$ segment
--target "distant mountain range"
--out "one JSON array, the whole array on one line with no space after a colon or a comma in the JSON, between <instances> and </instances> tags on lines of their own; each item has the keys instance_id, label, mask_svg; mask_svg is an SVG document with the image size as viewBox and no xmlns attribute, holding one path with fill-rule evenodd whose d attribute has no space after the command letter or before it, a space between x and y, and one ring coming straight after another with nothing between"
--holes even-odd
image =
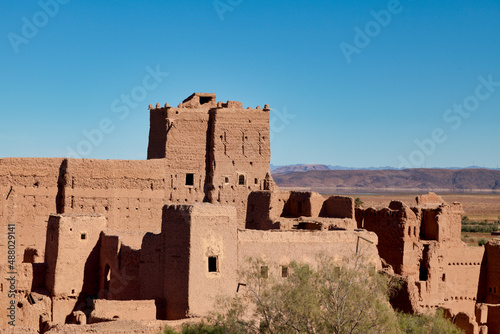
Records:
<instances>
[{"instance_id":1,"label":"distant mountain range","mask_svg":"<svg viewBox=\"0 0 500 334\"><path fill-rule=\"evenodd\" d=\"M314 170L401 170L403 169L390 166L374 167L347 167L336 165L314 164L304 164L288 165L280 166L271 164L271 170L273 174L285 173L296 172L304 172ZM477 169L496 170L500 170L500 168L495 169L485 168L478 166L469 166L467 167L457 167L435 168L428 168L431 169L449 169L453 170L466 169Z\"/></svg>"},{"instance_id":2,"label":"distant mountain range","mask_svg":"<svg viewBox=\"0 0 500 334\"><path fill-rule=\"evenodd\" d=\"M302 165L302 167L290 166L294 169L304 171L293 171L289 168L281 167L273 171L273 178L279 187L308 189L323 192L349 192L354 193L359 192L412 191L435 191L464 192L475 191L500 192L500 170L471 168L463 169L414 169L354 170L325 170L324 167L330 167L323 165ZM313 170L307 170L315 166Z\"/></svg>"}]
</instances>

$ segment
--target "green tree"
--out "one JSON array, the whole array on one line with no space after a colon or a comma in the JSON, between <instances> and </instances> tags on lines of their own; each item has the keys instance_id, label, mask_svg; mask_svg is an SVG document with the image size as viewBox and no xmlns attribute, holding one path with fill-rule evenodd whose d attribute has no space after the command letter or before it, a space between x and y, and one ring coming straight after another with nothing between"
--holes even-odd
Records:
<instances>
[{"instance_id":1,"label":"green tree","mask_svg":"<svg viewBox=\"0 0 500 334\"><path fill-rule=\"evenodd\" d=\"M355 197L355 207L358 208L362 208L364 203L358 196L356 199Z\"/></svg>"},{"instance_id":2,"label":"green tree","mask_svg":"<svg viewBox=\"0 0 500 334\"><path fill-rule=\"evenodd\" d=\"M246 286L235 297L219 301L218 310L211 318L211 323L225 333L333 333L337 334L376 333L443 333L447 334L460 333L453 324L443 318L440 312L433 316L416 316L396 313L389 304L388 297L398 286L398 282L385 275L379 274L360 254L344 260L340 265L327 256L319 257L317 266L313 268L307 264L291 263L288 269L289 276L285 278L267 275L269 264L261 260L252 260L248 263L250 269L243 274L240 282L245 282Z\"/></svg>"},{"instance_id":3,"label":"green tree","mask_svg":"<svg viewBox=\"0 0 500 334\"><path fill-rule=\"evenodd\" d=\"M260 267L268 265L261 261L251 261L251 269L245 275L246 293L222 303L226 312L219 313L215 318L217 324L224 327L227 333L334 333L338 334L351 333L397 333L397 318L388 301L389 279L376 273L372 267L359 255L344 261L342 265L337 265L328 257L320 257L317 269L313 269L307 264L290 263L290 275L286 278L262 277Z\"/></svg>"},{"instance_id":4,"label":"green tree","mask_svg":"<svg viewBox=\"0 0 500 334\"><path fill-rule=\"evenodd\" d=\"M398 314L399 326L402 333L407 334L458 334L463 332L449 321L444 318L442 310L437 310L434 314L418 315L411 315L402 313Z\"/></svg>"}]
</instances>

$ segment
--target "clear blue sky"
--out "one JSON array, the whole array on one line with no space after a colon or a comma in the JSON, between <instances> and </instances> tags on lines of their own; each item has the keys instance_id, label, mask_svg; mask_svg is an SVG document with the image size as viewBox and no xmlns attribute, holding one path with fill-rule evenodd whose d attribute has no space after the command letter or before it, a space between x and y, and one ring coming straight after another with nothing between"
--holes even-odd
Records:
<instances>
[{"instance_id":1,"label":"clear blue sky","mask_svg":"<svg viewBox=\"0 0 500 334\"><path fill-rule=\"evenodd\" d=\"M82 157L105 159L146 159L149 119L148 104L168 103L175 106L193 92L214 92L221 101L241 100L245 107L269 104L272 109L272 164L321 163L356 167L377 166L436 167L477 165L496 168L500 163L500 2L464 0L285 1L242 0L166 1L120 1L43 0L38 1L3 1L0 5L0 74L0 157L64 157L79 149ZM95 144L86 147L84 131L93 132L104 120L106 132L94 138ZM122 96L135 96L127 105ZM148 74L158 70L157 81Z\"/></svg>"}]
</instances>

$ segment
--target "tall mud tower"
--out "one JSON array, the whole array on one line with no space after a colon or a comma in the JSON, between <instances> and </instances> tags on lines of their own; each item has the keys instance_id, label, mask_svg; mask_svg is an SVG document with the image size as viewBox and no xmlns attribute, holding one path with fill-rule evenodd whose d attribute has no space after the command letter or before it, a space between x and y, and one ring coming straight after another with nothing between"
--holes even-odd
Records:
<instances>
[{"instance_id":1,"label":"tall mud tower","mask_svg":"<svg viewBox=\"0 0 500 334\"><path fill-rule=\"evenodd\" d=\"M270 175L270 151L269 106L243 109L242 103L236 101L216 102L216 95L207 93L194 93L176 108L171 107L167 104L163 107L150 108L150 129L148 151L148 159L165 159L166 169L169 173L170 200L181 198L187 203L200 202L227 204L236 206L241 227L244 227L244 220L248 195L252 191L269 189L273 184Z\"/></svg>"}]
</instances>

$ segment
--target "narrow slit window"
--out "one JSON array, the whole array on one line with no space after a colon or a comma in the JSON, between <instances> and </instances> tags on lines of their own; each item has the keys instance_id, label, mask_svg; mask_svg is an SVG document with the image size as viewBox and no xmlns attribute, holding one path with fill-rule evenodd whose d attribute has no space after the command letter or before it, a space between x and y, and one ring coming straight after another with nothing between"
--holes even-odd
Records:
<instances>
[{"instance_id":1,"label":"narrow slit window","mask_svg":"<svg viewBox=\"0 0 500 334\"><path fill-rule=\"evenodd\" d=\"M193 186L194 184L194 174L192 173L187 173L186 176L186 186Z\"/></svg>"},{"instance_id":2,"label":"narrow slit window","mask_svg":"<svg viewBox=\"0 0 500 334\"><path fill-rule=\"evenodd\" d=\"M218 258L215 256L211 256L209 257L208 258L208 271L211 272L218 272Z\"/></svg>"}]
</instances>

